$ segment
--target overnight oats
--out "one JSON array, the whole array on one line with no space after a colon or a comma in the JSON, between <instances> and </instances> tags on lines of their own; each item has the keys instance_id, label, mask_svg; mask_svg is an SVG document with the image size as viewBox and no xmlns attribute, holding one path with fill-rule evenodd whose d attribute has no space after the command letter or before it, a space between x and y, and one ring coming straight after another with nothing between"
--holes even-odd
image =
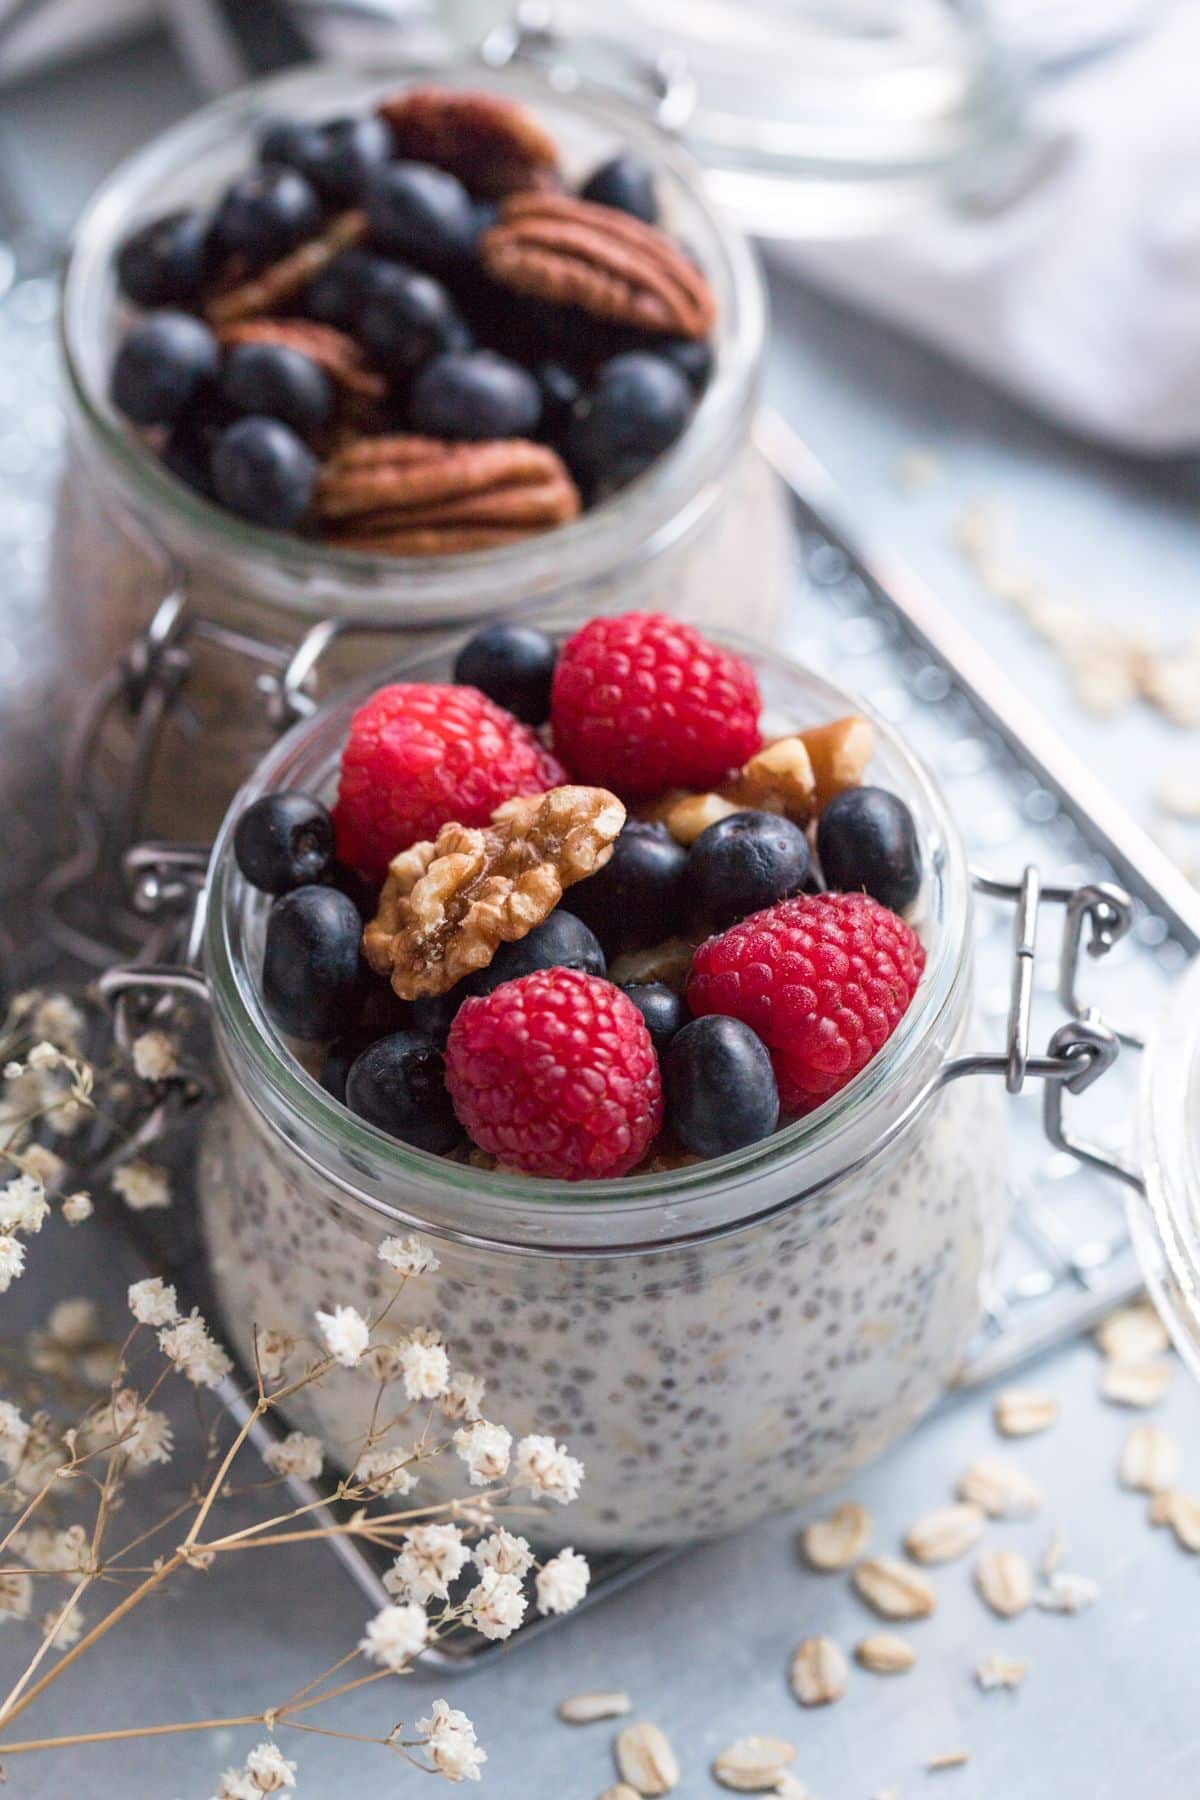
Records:
<instances>
[{"instance_id":1,"label":"overnight oats","mask_svg":"<svg viewBox=\"0 0 1200 1800\"><path fill-rule=\"evenodd\" d=\"M175 836L185 795L189 836L215 826L279 724L261 691L312 626L331 619L346 628L323 657L318 689L380 662L379 632L418 634L528 608L572 614L639 606L715 621L730 591L761 596L744 627L768 642L789 578L784 502L750 439L766 322L761 279L745 240L707 201L698 166L642 117L608 98L558 94L535 73L466 67L426 78L311 68L246 90L196 116L140 153L101 190L76 235L62 311L73 451L61 505L54 588L72 647L72 678L90 681L109 669L168 595L181 595L186 704L168 717L150 775L148 827Z\"/></svg>"},{"instance_id":2,"label":"overnight oats","mask_svg":"<svg viewBox=\"0 0 1200 1800\"><path fill-rule=\"evenodd\" d=\"M240 797L214 852L206 956L226 1096L205 1125L198 1189L216 1289L238 1353L253 1367L252 1322L310 1340L316 1311L351 1303L399 1345L452 1339L472 1383L432 1407L560 1437L587 1463L587 1481L561 1526L550 1511L535 1534L594 1548L668 1543L721 1532L830 1488L908 1429L945 1389L979 1318L981 1282L1006 1220L996 1116L987 1083L941 1084L943 1063L960 1050L970 1011L970 893L961 845L939 795L896 737L829 684L772 656L726 648L658 614L595 618L562 641L529 626L496 625L376 689L361 687L289 734ZM295 1420L353 1457L378 1390L349 1369L303 1398ZM396 1289L378 1246L415 1231L438 1269Z\"/></svg>"}]
</instances>

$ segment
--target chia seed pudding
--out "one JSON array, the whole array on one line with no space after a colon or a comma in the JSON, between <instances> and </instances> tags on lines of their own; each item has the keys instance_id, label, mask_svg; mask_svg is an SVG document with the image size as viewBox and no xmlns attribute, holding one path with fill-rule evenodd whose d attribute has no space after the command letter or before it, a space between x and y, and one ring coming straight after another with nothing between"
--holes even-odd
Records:
<instances>
[{"instance_id":1,"label":"chia seed pudding","mask_svg":"<svg viewBox=\"0 0 1200 1800\"><path fill-rule=\"evenodd\" d=\"M980 1315L980 1286L1007 1222L1000 1119L987 1083L940 1084L943 1063L962 1049L970 1020L970 891L961 844L937 790L888 727L875 719L871 777L905 804L922 851L920 891L904 913L925 948L922 973L884 1044L829 1097L785 1104L783 1125L693 1155L672 1043L662 1052L669 1136L609 1179L534 1178L489 1153L431 1154L359 1117L314 1078L320 1060L288 1047L262 999L269 913L234 863L232 814L214 853L206 955L225 1096L205 1124L197 1183L215 1287L233 1345L252 1366L254 1324L311 1339L315 1311L347 1302L376 1317L395 1289L375 1250L384 1236L415 1229L437 1254L441 1268L407 1282L380 1330L399 1341L421 1327L446 1340L456 1366L486 1381L483 1412L517 1432L552 1432L587 1464L582 1494L561 1521L548 1513L529 1529L542 1541L595 1549L673 1544L726 1531L829 1490L911 1428L950 1382ZM235 811L282 792L331 793L353 715L369 690L361 687L294 731L267 759ZM853 702L829 684L772 656L746 651L762 696L764 730L844 724ZM351 1463L368 1425L375 1384L339 1370L292 1405L295 1423L322 1436L333 1462ZM445 1052L451 1093L477 1144L484 1140L453 1073L460 1031L539 980L614 991L594 975L554 969L506 982L460 1008ZM444 655L404 669L408 683L446 674ZM838 895L779 903L806 920ZM790 1066L777 1044L771 1055L786 1099ZM725 1113L739 1115L736 1062ZM757 927L758 914L723 937Z\"/></svg>"}]
</instances>

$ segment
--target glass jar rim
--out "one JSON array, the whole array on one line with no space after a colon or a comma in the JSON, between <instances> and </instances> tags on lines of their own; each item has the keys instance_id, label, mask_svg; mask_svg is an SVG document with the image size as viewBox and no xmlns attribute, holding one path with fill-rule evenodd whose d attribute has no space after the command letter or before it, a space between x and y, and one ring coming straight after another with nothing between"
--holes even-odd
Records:
<instances>
[{"instance_id":1,"label":"glass jar rim","mask_svg":"<svg viewBox=\"0 0 1200 1800\"><path fill-rule=\"evenodd\" d=\"M1139 1142L1144 1168L1144 1205L1136 1199L1129 1208L1134 1239L1146 1281L1168 1325L1177 1348L1200 1377L1200 1130L1196 1128L1195 1111L1200 1089L1200 962L1198 958L1178 983L1148 1038L1139 1088Z\"/></svg>"},{"instance_id":2,"label":"glass jar rim","mask_svg":"<svg viewBox=\"0 0 1200 1800\"><path fill-rule=\"evenodd\" d=\"M72 410L123 500L149 528L159 524L167 553L210 560L213 567L246 563L273 602L306 617L344 616L393 597L401 611L396 625L422 626L480 617L520 593L522 603L534 604L560 583L565 559L575 584L598 578L635 551L647 559L662 554L693 529L711 505L732 448L747 433L755 404L766 325L766 295L758 263L744 235L706 198L704 171L691 155L631 104L606 92L557 94L541 74L522 65L500 70L472 58L445 66L379 61L353 67L325 63L267 78L202 108L126 160L97 191L78 225L64 275L59 337ZM348 88L362 99L423 80L502 87L537 105L565 107L598 127L614 129L687 199L707 233L705 268L718 293L720 342L712 378L681 438L648 472L617 495L554 531L492 550L452 556L399 558L342 550L241 521L190 491L124 423L111 404L101 369L89 366L89 336L95 308L110 279L115 249L165 179L276 112L346 104Z\"/></svg>"},{"instance_id":3,"label":"glass jar rim","mask_svg":"<svg viewBox=\"0 0 1200 1800\"><path fill-rule=\"evenodd\" d=\"M855 711L870 719L934 828L942 921L916 995L886 1044L851 1083L819 1109L747 1148L685 1167L585 1184L530 1178L480 1169L411 1148L352 1115L297 1063L270 1024L237 942L238 907L247 893L233 858L233 828L245 805L275 787L323 719L344 715L386 680L426 678L428 664L444 662L450 641L355 683L281 739L231 803L209 862L204 958L218 1039L237 1067L239 1089L267 1126L283 1129L290 1148L352 1198L396 1227L414 1228L478 1244L552 1254L620 1254L711 1239L809 1198L881 1152L920 1113L937 1088L941 1065L919 1055L970 983L972 891L963 844L936 783L883 718L840 688L785 658L722 631L709 634L765 665L804 679L831 704L831 718ZM365 1174L399 1195L420 1195L414 1208L382 1199L354 1177ZM803 1170L791 1167L800 1153L822 1173L805 1184ZM755 1186L770 1177L771 1194L753 1199Z\"/></svg>"}]
</instances>

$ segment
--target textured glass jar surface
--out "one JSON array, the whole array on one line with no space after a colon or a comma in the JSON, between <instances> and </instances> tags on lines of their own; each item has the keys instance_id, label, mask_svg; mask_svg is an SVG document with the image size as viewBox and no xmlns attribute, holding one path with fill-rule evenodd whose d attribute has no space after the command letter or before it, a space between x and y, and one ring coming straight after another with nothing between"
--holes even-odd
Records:
<instances>
[{"instance_id":1,"label":"textured glass jar surface","mask_svg":"<svg viewBox=\"0 0 1200 1800\"><path fill-rule=\"evenodd\" d=\"M412 71L310 69L246 89L186 122L126 165L98 195L80 227L64 289L63 328L73 449L62 497L53 587L74 682L84 683L108 668L171 588L183 587L195 618L277 644L296 644L310 626L329 616L413 635L532 606L586 603L591 611L650 606L700 619L734 617L768 641L788 582L787 525L782 497L749 440L764 340L764 299L758 271L743 237L708 204L697 165L635 112L609 99L557 96L537 74L465 67L435 75L438 82L493 86L531 104L559 139L569 174L579 175L620 145L630 144L654 166L667 222L692 248L712 281L718 304L714 376L685 435L642 480L571 525L499 551L456 557L399 559L353 554L246 525L183 488L119 420L107 398L108 367L125 316L112 272L115 251L134 225L172 206L208 203L233 173L249 164L263 120L283 114L315 118L366 109L382 93L413 79ZM171 833L183 798L191 815L187 835L215 828L233 790L271 739L257 680L264 666L194 636L186 709L166 732L153 777L149 827ZM368 653L357 639L338 646L322 673L326 688L363 667Z\"/></svg>"},{"instance_id":2,"label":"textured glass jar surface","mask_svg":"<svg viewBox=\"0 0 1200 1800\"><path fill-rule=\"evenodd\" d=\"M970 1014L969 891L961 847L938 793L883 726L873 775L906 796L917 817L929 864L916 915L930 953L925 979L891 1040L862 1075L822 1110L743 1152L689 1168L586 1187L526 1181L407 1151L338 1108L276 1040L256 996L264 910L230 866L228 826L214 855L207 954L227 1095L206 1128L198 1184L214 1279L228 1330L245 1357L254 1323L311 1335L314 1310L347 1301L376 1314L391 1292L374 1247L387 1232L414 1228L427 1235L443 1264L437 1273L411 1281L386 1316L385 1335L425 1324L445 1335L455 1364L486 1379L485 1415L518 1431L554 1431L588 1463L581 1501L536 1521L538 1536L593 1546L668 1543L722 1531L830 1488L908 1429L944 1389L979 1318L979 1284L1006 1220L996 1105L987 1083L967 1082L931 1098L942 1061L961 1047ZM354 694L280 745L243 797L280 785L329 789ZM768 729L822 721L850 710L850 697L773 657L755 654ZM354 1371L308 1397L298 1417L350 1461L375 1399L371 1381Z\"/></svg>"}]
</instances>

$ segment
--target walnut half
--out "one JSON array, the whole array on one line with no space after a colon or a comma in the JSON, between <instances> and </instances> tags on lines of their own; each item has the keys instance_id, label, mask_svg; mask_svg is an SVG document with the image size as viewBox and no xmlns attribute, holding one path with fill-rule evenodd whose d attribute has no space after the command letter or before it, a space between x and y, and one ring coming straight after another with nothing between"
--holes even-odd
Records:
<instances>
[{"instance_id":1,"label":"walnut half","mask_svg":"<svg viewBox=\"0 0 1200 1800\"><path fill-rule=\"evenodd\" d=\"M606 789L564 785L539 795L511 800L494 812L491 825L480 830L455 823L445 825L434 842L420 842L392 858L376 916L364 929L363 948L372 969L389 979L398 997L408 1000L445 993L467 975L487 966L502 943L521 939L551 914L566 888L605 866L626 817L624 805Z\"/></svg>"}]
</instances>

